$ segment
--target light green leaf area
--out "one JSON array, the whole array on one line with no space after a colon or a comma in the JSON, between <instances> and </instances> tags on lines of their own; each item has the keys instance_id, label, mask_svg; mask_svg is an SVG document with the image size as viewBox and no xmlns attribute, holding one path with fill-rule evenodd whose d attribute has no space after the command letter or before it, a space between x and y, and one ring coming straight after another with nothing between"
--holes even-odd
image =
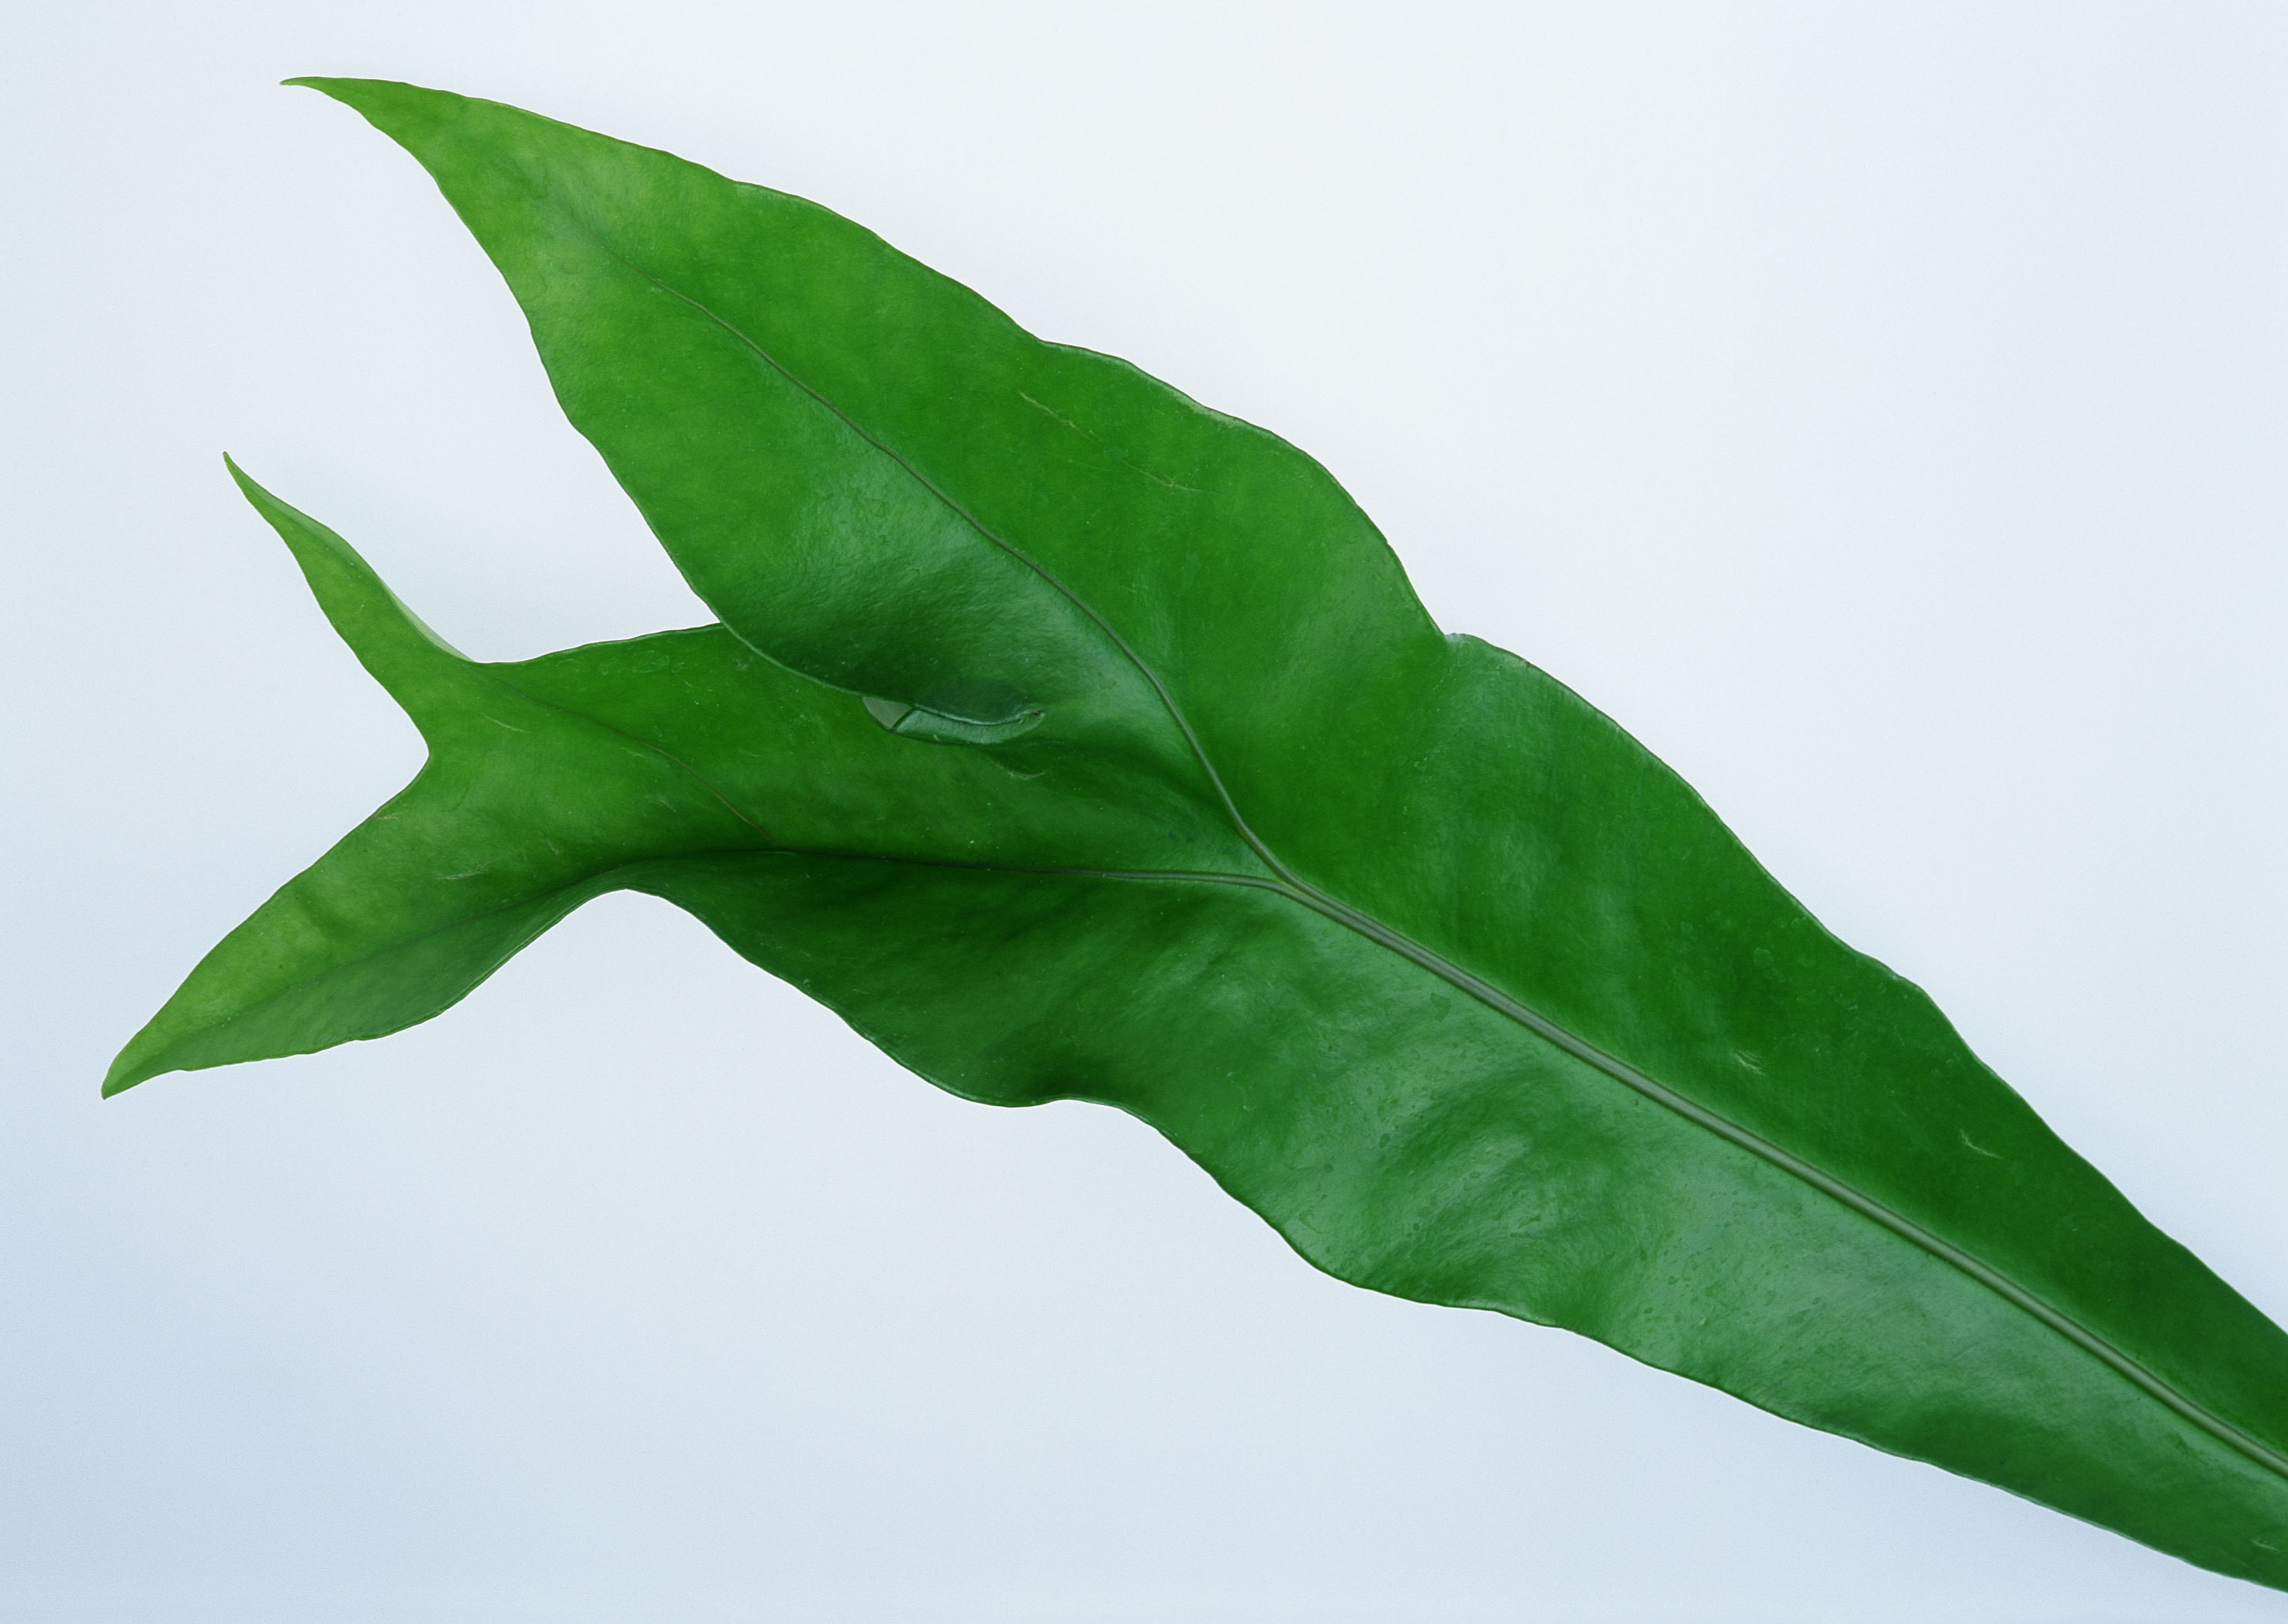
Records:
<instances>
[{"instance_id":1,"label":"light green leaf area","mask_svg":"<svg viewBox=\"0 0 2288 1624\"><path fill-rule=\"evenodd\" d=\"M432 758L412 785L225 940L122 1056L107 1085L382 1034L435 1014L582 899L622 887L668 898L941 1087L993 1104L1097 1099L1148 1121L1328 1272L1378 1290L1562 1326L1797 1420L1989 1481L2218 1570L2288 1588L2288 1336L2144 1219L1974 1057L1919 990L1835 940L1754 862L1697 796L1614 724L1523 661L1433 625L1375 528L1308 457L1108 358L1036 340L973 295L813 204L500 106L392 83L308 81L363 113L425 163L517 294L560 399L723 624L497 666L468 662L427 634L338 537L250 485L347 642L423 728Z\"/></svg>"}]
</instances>

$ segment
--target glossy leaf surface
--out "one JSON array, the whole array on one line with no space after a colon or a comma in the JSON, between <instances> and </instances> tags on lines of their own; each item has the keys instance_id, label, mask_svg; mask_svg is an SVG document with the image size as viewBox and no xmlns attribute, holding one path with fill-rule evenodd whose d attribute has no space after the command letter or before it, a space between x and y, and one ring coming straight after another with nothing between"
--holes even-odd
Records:
<instances>
[{"instance_id":1,"label":"glossy leaf surface","mask_svg":"<svg viewBox=\"0 0 2288 1624\"><path fill-rule=\"evenodd\" d=\"M1565 1326L1799 1420L1984 1478L2220 1570L2288 1587L2288 1338L2135 1211L1975 1058L1919 990L1829 937L1741 848L1692 792L1601 714L1522 661L1432 625L1376 531L1315 463L1107 357L1037 342L977 297L816 206L508 108L396 84L323 81L425 163L522 302L560 397L725 626L480 667L431 638L337 538L255 489L346 638L421 725L433 757L417 782L225 941L122 1057L110 1083L379 1034L434 1014L581 899L621 886L668 897L942 1087L996 1103L1098 1098L1148 1120L1330 1272L1378 1289Z\"/></svg>"}]
</instances>

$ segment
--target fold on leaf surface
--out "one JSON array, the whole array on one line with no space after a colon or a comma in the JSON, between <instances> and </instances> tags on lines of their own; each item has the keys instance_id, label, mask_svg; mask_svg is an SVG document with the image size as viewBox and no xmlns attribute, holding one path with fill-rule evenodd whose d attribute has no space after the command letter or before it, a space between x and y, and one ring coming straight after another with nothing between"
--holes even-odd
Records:
<instances>
[{"instance_id":1,"label":"fold on leaf surface","mask_svg":"<svg viewBox=\"0 0 2288 1624\"><path fill-rule=\"evenodd\" d=\"M2220 1571L2288 1588L2288 1336L2139 1213L1975 1057L1920 990L1827 934L1663 764L1575 694L1517 657L1434 625L1376 528L1308 456L1110 358L1035 339L983 300L817 205L503 106L380 81L315 80L418 158L511 284L561 401L722 623L497 666L467 661L420 626L341 539L242 479L347 642L420 725L432 756L415 782L225 940L122 1056L106 1086L397 1031L441 1010L581 900L621 887L672 900L941 1087L1000 1105L1092 1098L1149 1121L1324 1270L1365 1287L1564 1327L1794 1419L1986 1480Z\"/></svg>"}]
</instances>

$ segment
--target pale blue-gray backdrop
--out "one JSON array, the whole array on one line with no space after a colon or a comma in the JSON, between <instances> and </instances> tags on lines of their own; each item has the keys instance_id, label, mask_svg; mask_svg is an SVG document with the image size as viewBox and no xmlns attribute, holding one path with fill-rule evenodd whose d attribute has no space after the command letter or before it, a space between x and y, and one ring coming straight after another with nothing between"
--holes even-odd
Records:
<instances>
[{"instance_id":1,"label":"pale blue-gray backdrop","mask_svg":"<svg viewBox=\"0 0 2288 1624\"><path fill-rule=\"evenodd\" d=\"M8 1010L0 1105L0 1619L151 1624L240 1620L2238 1620L2288 1618L2288 1604L2000 1494L1781 1422L1559 1333L1371 1297L1323 1279L1135 1122L1078 1105L1004 1114L940 1097L656 903L593 905L442 1020L386 1042L95 1097L104 1062L219 934L412 772L416 736L324 629L281 548L225 481L222 452L362 545L424 615L473 653L504 657L705 619L550 397L510 299L417 167L342 107L272 83L298 72L399 76L510 100L822 200L981 290L1040 333L1116 353L1316 453L1384 525L1435 614L1552 669L1674 763L1823 918L1931 989L1981 1050L2158 1220L2275 1313L2288 1313L2288 909L2281 838L2288 669L2288 12L2274 4L1112 5L92 0L12 8L0 66Z\"/></svg>"}]
</instances>

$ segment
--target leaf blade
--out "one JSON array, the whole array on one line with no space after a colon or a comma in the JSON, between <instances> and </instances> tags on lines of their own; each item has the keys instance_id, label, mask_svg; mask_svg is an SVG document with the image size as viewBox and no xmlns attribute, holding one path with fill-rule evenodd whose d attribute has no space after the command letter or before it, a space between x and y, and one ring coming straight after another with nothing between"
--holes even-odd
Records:
<instances>
[{"instance_id":1,"label":"leaf blade","mask_svg":"<svg viewBox=\"0 0 2288 1624\"><path fill-rule=\"evenodd\" d=\"M1430 627L1372 529L1309 459L1104 359L1037 343L977 299L821 210L530 115L401 86L322 82L417 151L512 281L568 412L610 462L700 590L748 644L822 681L920 706L948 684L998 685L1044 710L1038 739L978 743L1000 759L1053 762L1062 806L985 844L1015 867L1103 836L1072 806L1158 785L1173 823L1225 808L1263 864L1225 851L1225 891L1316 914L1701 1132L1681 1161L1740 1152L1950 1273L1917 1299L1965 1337L2000 1302L2054 1339L2020 1386L2001 1358L1986 1374L2016 1397L2006 1422L1896 1367L1831 1401L1813 1368L1669 1323L1616 1330L1585 1306L1564 1309L1576 1327L1804 1420L1995 1480L2230 1572L2284 1582L2268 1541L2281 1531L2279 1440L2288 1437L2288 1338L2138 1215L1981 1064L1917 989L1833 940L1744 852L1691 791L1600 714L1523 662ZM2079 1356L2171 1419L2112 1422L2119 1458L2093 1462L2042 1410L2078 1385ZM2157 1494L2170 1446L2200 1456L2209 1485ZM790 924L748 922L740 950L769 963ZM1878 1306L1798 1302L1789 1312L1864 1327ZM724 315L746 278L774 329ZM732 907L691 889L688 867L656 880L696 909ZM1962 1416L1981 1415L2022 1442L1997 1452ZM1132 842L1143 867L1176 867L1145 830ZM1134 520L1114 535L1089 520L1107 511ZM1251 1205L1294 1194L1272 1177ZM1493 1304L1537 1319L1530 1297ZM1644 1287L1655 1319L1675 1306Z\"/></svg>"}]
</instances>

